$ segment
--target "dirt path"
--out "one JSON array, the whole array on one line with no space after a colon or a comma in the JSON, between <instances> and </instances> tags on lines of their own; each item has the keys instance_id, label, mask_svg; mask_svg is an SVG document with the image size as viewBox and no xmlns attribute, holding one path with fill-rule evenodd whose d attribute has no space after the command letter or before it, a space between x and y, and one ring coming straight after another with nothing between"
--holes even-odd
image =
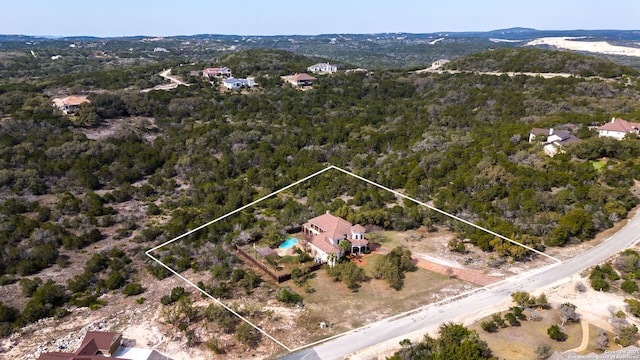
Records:
<instances>
[{"instance_id":1,"label":"dirt path","mask_svg":"<svg viewBox=\"0 0 640 360\"><path fill-rule=\"evenodd\" d=\"M482 286L486 286L501 281L502 279L467 270L456 268L434 263L427 260L418 258L419 259L414 258L414 261L418 267L437 273L460 279L469 282Z\"/></svg>"},{"instance_id":2,"label":"dirt path","mask_svg":"<svg viewBox=\"0 0 640 360\"><path fill-rule=\"evenodd\" d=\"M177 78L177 77L169 75L171 74L171 69L167 69L163 71L158 75L160 76L172 82L172 83L176 83L178 85L190 86L190 84L184 82Z\"/></svg>"},{"instance_id":3,"label":"dirt path","mask_svg":"<svg viewBox=\"0 0 640 360\"><path fill-rule=\"evenodd\" d=\"M158 75L163 78L170 81L170 84L165 84L154 86L156 87L140 90L144 93L154 90L168 90L176 88L180 85L189 86L191 85L173 76L170 75L172 69L167 69L158 74Z\"/></svg>"},{"instance_id":4,"label":"dirt path","mask_svg":"<svg viewBox=\"0 0 640 360\"><path fill-rule=\"evenodd\" d=\"M418 74L422 73L429 72L441 74L446 73L451 74L472 73L480 75L489 75L496 76L507 75L510 77L521 75L535 77L539 76L545 78L549 78L562 77L566 78L571 77L576 77L581 78L581 76L573 74L567 73L546 73L524 72L509 72L487 71L476 71L454 70L450 70L440 69L432 67L415 71Z\"/></svg>"},{"instance_id":5,"label":"dirt path","mask_svg":"<svg viewBox=\"0 0 640 360\"><path fill-rule=\"evenodd\" d=\"M418 74L427 72L428 73L436 73L441 74L445 73L452 74L469 74L486 75L497 76L506 75L510 77L520 76L539 77L547 79L560 77L565 78L573 77L583 79L596 79L609 82L617 81L616 79L612 79L595 76L581 76L576 74L564 73L547 73L525 72L511 72L489 71L478 71L456 70L447 70L432 66L432 67L427 68L415 71Z\"/></svg>"},{"instance_id":6,"label":"dirt path","mask_svg":"<svg viewBox=\"0 0 640 360\"><path fill-rule=\"evenodd\" d=\"M589 344L589 325L590 325L588 321L581 321L582 329L582 339L581 343L578 347L566 351L563 353L567 353L572 351L578 353L582 352L582 351L586 350Z\"/></svg>"},{"instance_id":7,"label":"dirt path","mask_svg":"<svg viewBox=\"0 0 640 360\"><path fill-rule=\"evenodd\" d=\"M503 280L503 279L496 277L485 275L474 271L468 270L433 262L421 257L414 256L412 259L417 266L432 272L453 277L482 286L486 286ZM373 249L372 254L380 254L384 255L390 252L390 249L380 246ZM363 264L360 260L357 264Z\"/></svg>"}]
</instances>

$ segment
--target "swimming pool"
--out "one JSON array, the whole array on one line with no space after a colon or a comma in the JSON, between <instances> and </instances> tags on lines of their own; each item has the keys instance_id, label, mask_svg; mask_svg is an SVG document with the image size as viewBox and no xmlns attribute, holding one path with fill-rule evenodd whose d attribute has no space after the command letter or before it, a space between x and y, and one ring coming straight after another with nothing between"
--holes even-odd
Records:
<instances>
[{"instance_id":1,"label":"swimming pool","mask_svg":"<svg viewBox=\"0 0 640 360\"><path fill-rule=\"evenodd\" d=\"M299 242L299 241L297 238L291 237L286 240L286 241L279 245L279 248L284 249L289 249Z\"/></svg>"}]
</instances>

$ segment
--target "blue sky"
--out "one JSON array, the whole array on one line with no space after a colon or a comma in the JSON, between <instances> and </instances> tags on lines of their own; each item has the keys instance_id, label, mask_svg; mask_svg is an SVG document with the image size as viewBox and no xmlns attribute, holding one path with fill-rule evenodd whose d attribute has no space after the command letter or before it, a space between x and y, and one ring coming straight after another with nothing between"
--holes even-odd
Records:
<instances>
[{"instance_id":1,"label":"blue sky","mask_svg":"<svg viewBox=\"0 0 640 360\"><path fill-rule=\"evenodd\" d=\"M89 35L96 36L127 36L138 35L159 36L203 34L278 35L338 33L406 32L421 33L444 31L483 31L520 26L546 30L581 29L640 29L640 0L539 0L535 1L525 0L398 0L390 1L372 0L364 1L330 0L301 1L287 0L237 0L233 1L199 0L170 1L166 0L4 0L0 8L0 34L50 35L57 36Z\"/></svg>"}]
</instances>

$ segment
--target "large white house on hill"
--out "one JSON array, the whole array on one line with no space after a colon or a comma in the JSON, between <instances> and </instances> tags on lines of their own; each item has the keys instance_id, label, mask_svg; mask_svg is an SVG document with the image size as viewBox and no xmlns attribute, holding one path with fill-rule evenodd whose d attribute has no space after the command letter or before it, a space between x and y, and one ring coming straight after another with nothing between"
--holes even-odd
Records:
<instances>
[{"instance_id":1,"label":"large white house on hill","mask_svg":"<svg viewBox=\"0 0 640 360\"><path fill-rule=\"evenodd\" d=\"M255 81L251 78L244 79L236 78L230 78L232 79L227 79L223 81L223 85L227 88L231 90L238 89L245 87L252 88L255 86Z\"/></svg>"},{"instance_id":2,"label":"large white house on hill","mask_svg":"<svg viewBox=\"0 0 640 360\"><path fill-rule=\"evenodd\" d=\"M317 63L307 68L308 71L314 73L329 73L329 74L333 73L337 71L337 67L336 65L332 65L329 63Z\"/></svg>"}]
</instances>

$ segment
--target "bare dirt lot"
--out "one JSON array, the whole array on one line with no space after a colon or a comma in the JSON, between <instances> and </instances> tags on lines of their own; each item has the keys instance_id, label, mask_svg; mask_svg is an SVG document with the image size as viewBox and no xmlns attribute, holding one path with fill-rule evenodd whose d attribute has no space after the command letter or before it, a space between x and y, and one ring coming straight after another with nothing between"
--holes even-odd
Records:
<instances>
[{"instance_id":1,"label":"bare dirt lot","mask_svg":"<svg viewBox=\"0 0 640 360\"><path fill-rule=\"evenodd\" d=\"M80 130L88 139L99 140L111 137L117 137L124 136L132 132L141 134L146 141L153 141L157 136L155 133L158 129L154 118L140 117L130 117L132 118L120 119L113 119L105 120L104 124L94 128L89 128Z\"/></svg>"}]
</instances>

